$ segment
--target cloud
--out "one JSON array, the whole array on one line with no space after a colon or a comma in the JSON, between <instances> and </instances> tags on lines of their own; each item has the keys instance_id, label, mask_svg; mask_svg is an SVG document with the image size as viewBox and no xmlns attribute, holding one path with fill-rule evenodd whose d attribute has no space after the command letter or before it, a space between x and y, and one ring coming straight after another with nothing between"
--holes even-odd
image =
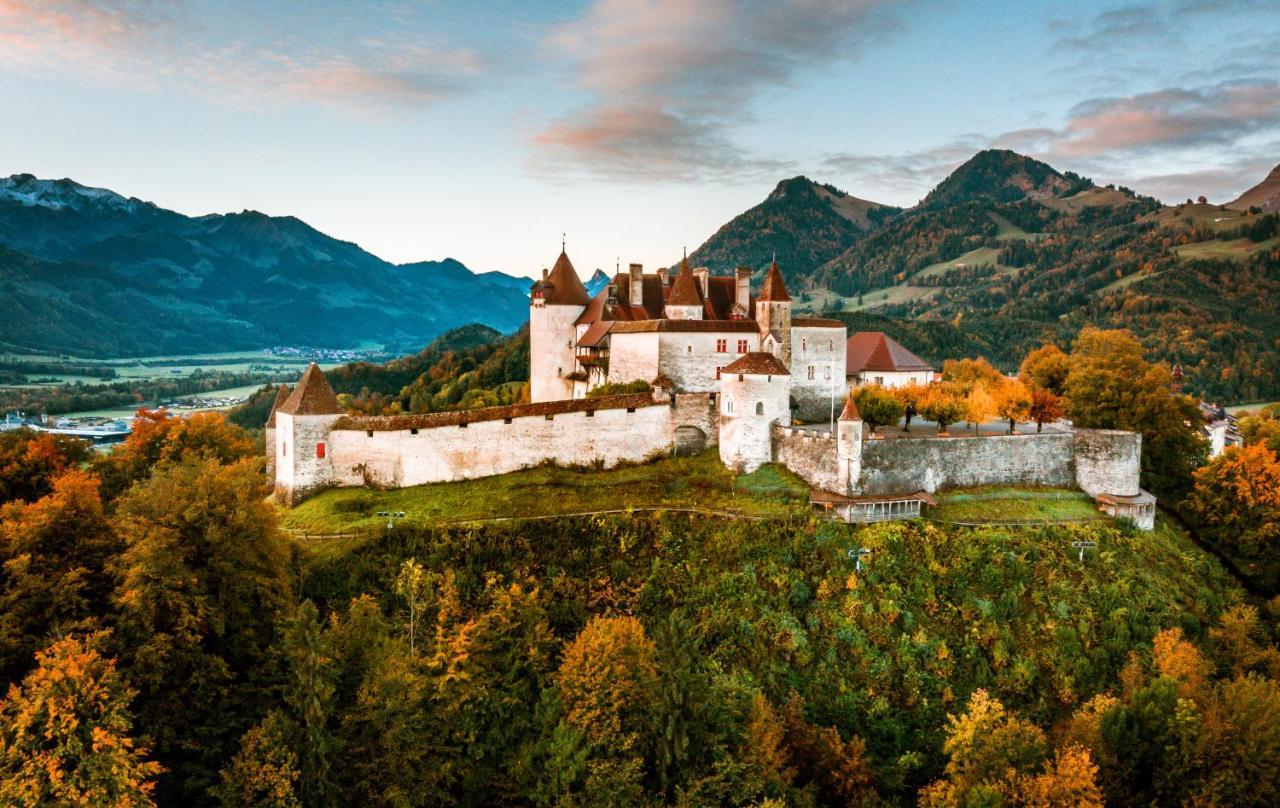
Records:
<instances>
[{"instance_id":1,"label":"cloud","mask_svg":"<svg viewBox=\"0 0 1280 808\"><path fill-rule=\"evenodd\" d=\"M908 205L919 199L940 180L979 151L992 145L989 137L978 134L966 134L935 148L892 155L875 155L837 152L823 155L820 165L821 170L853 178L858 193L864 188L874 189L878 201L894 200L899 203Z\"/></svg>"},{"instance_id":2,"label":"cloud","mask_svg":"<svg viewBox=\"0 0 1280 808\"><path fill-rule=\"evenodd\" d=\"M273 102L333 105L366 111L369 108L418 109L468 91L489 66L481 54L465 49L435 44L429 32L408 33L415 30L410 9L399 8L397 24L407 32L392 37L372 38L350 34L320 35L308 25L314 18L285 16L284 23L274 30L253 30L257 21L245 12L230 11L215 3L158 3L150 0L0 0L0 64L41 71L64 71L84 76L89 67L95 79L147 84L175 84L191 92L249 105ZM219 40L219 34L233 27L244 37ZM229 14L246 14L225 26Z\"/></svg>"},{"instance_id":3,"label":"cloud","mask_svg":"<svg viewBox=\"0 0 1280 808\"><path fill-rule=\"evenodd\" d=\"M553 31L543 43L549 57L566 65L577 86L592 98L588 103L553 121L532 137L536 169L551 172L585 172L607 180L682 180L702 178L743 178L786 163L747 152L730 138L730 130L756 122L750 106L768 89L788 85L801 71L858 55L873 39L893 28L881 0L781 0L599 0L581 17Z\"/></svg>"}]
</instances>

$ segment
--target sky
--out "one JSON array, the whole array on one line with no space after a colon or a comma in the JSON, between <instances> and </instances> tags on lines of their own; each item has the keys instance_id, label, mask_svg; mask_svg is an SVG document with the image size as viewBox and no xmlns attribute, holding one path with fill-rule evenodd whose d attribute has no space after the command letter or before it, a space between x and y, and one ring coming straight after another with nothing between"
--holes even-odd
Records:
<instances>
[{"instance_id":1,"label":"sky","mask_svg":"<svg viewBox=\"0 0 1280 808\"><path fill-rule=\"evenodd\" d=\"M1106 184L1113 182L1173 202L1203 194L1215 202L1231 200L1280 162L1280 2L1265 0L1134 2L803 0L390 1L144 0L0 0L0 174L27 173L108 188L190 215L251 209L292 216L396 263L453 257L473 268L533 276L555 260L563 236L580 274L638 261L654 269L697 247L727 220L762 200L779 181L800 173L873 201L910 206L955 167L984 147L1010 148Z\"/></svg>"}]
</instances>

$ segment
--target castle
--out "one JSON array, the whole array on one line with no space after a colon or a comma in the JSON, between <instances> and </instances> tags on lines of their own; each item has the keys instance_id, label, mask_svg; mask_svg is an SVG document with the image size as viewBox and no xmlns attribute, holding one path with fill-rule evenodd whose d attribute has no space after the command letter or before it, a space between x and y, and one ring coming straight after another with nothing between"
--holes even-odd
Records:
<instances>
[{"instance_id":1,"label":"castle","mask_svg":"<svg viewBox=\"0 0 1280 808\"><path fill-rule=\"evenodd\" d=\"M530 299L530 403L419 415L353 416L344 413L323 373L313 363L287 397L282 387L266 426L268 465L279 500L292 505L329 486L400 487L502 474L543 463L603 467L670 454L693 454L715 445L724 464L742 473L780 462L811 485L813 503L852 522L916 516L938 489L1003 484L1074 486L1093 496L1104 511L1152 527L1155 499L1138 487L1141 435L1113 430L1066 430L1002 436L871 439L845 387L846 327L838 320L792 317L792 304L776 262L768 268L759 295L752 295L750 271L741 268L732 276L714 276L683 261L674 277L662 270L650 275L634 264L591 298L564 252L532 287ZM648 392L611 394L597 387L646 382Z\"/></svg>"}]
</instances>

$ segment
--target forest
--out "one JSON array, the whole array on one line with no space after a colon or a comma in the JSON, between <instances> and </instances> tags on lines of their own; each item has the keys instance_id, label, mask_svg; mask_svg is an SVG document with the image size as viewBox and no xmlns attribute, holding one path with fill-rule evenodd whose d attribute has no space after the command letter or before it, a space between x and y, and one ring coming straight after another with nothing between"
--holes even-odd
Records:
<instances>
[{"instance_id":1,"label":"forest","mask_svg":"<svg viewBox=\"0 0 1280 808\"><path fill-rule=\"evenodd\" d=\"M415 806L420 805L1273 805L1280 799L1280 535L1280 478L1275 411L1259 411L1242 421L1251 445L1188 467L1175 434L1143 471L1178 504L1150 534L1116 521L1040 527L958 527L924 521L857 527L827 522L799 509L755 520L669 514L571 517L462 526L407 524L358 534L302 539L282 529L263 474L260 439L217 414L142 413L126 445L98 456L76 442L25 431L0 432L0 711L0 802L9 805ZM1047 345L1024 359L1020 382L1105 427L1175 423L1184 404L1130 334L1090 331L1064 352ZM974 360L947 368L946 394L977 400L990 365ZM698 481L691 480L686 500L699 502Z\"/></svg>"}]
</instances>

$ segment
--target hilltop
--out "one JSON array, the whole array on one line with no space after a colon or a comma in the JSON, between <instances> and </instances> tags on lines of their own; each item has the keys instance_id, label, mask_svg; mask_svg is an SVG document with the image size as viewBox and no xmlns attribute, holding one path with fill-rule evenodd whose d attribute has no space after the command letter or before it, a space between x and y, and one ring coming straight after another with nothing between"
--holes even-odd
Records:
<instances>
[{"instance_id":1,"label":"hilltop","mask_svg":"<svg viewBox=\"0 0 1280 808\"><path fill-rule=\"evenodd\" d=\"M762 269L775 257L788 278L806 276L848 248L858 237L898 213L900 209L860 199L831 186L799 176L780 182L762 203L731 219L688 257L694 266L706 266L718 273L730 273L739 265Z\"/></svg>"},{"instance_id":2,"label":"hilltop","mask_svg":"<svg viewBox=\"0 0 1280 808\"><path fill-rule=\"evenodd\" d=\"M0 327L0 346L8 350L67 353L91 358L235 350L277 344L309 344L342 349L376 342L404 349L422 344L451 327L476 321L511 333L527 319L527 280L492 272L477 275L453 259L395 266L348 242L335 239L290 216L271 216L255 211L190 217L105 189L86 187L68 179L42 180L26 174L0 179L0 285L7 309Z\"/></svg>"},{"instance_id":3,"label":"hilltop","mask_svg":"<svg viewBox=\"0 0 1280 808\"><path fill-rule=\"evenodd\" d=\"M1262 182L1245 192L1238 198L1227 204L1231 209L1244 210L1256 207L1265 212L1275 212L1280 211L1280 165L1276 165Z\"/></svg>"}]
</instances>

